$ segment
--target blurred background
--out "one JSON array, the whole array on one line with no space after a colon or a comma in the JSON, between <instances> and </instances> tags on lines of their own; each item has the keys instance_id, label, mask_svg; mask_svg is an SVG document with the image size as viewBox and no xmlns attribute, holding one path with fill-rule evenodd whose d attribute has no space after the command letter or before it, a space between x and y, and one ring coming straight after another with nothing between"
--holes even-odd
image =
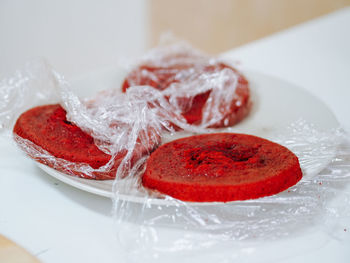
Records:
<instances>
[{"instance_id":1,"label":"blurred background","mask_svg":"<svg viewBox=\"0 0 350 263\"><path fill-rule=\"evenodd\" d=\"M76 76L100 68L114 65L122 58L135 58L157 43L161 34L165 32L172 32L175 36L188 40L196 47L208 53L215 54L220 53L295 25L350 5L350 0L220 0L216 1L210 0L101 0L97 1L79 0L62 0L58 1L40 0L0 0L0 78L7 75L26 61L38 57L44 57L61 73L69 77Z\"/></svg>"}]
</instances>

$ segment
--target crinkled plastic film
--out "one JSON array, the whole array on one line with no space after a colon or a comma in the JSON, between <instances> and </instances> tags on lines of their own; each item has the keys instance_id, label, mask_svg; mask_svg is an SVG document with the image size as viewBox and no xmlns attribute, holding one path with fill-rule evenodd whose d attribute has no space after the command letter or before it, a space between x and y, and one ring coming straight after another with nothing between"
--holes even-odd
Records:
<instances>
[{"instance_id":1,"label":"crinkled plastic film","mask_svg":"<svg viewBox=\"0 0 350 263\"><path fill-rule=\"evenodd\" d=\"M43 60L37 60L26 64L22 69L17 71L13 76L0 81L0 130L7 130L13 126L15 121L21 113L30 108L38 105L54 103L59 101L59 92L57 88L57 84L55 80L52 76L51 67Z\"/></svg>"},{"instance_id":2,"label":"crinkled plastic film","mask_svg":"<svg viewBox=\"0 0 350 263\"><path fill-rule=\"evenodd\" d=\"M118 221L118 232L120 244L126 249L128 258L131 262L137 262L141 258L150 262L161 262L170 258L170 263L179 260L186 262L196 259L209 260L225 260L229 262L237 257L242 251L237 249L238 241L252 242L270 241L285 237L298 235L312 226L321 225L326 233L331 227L337 224L338 220L350 217L350 193L346 191L346 187L350 181L350 146L347 134L340 129L329 131L319 131L313 125L301 120L283 130L277 131L274 136L274 141L286 146L298 156L304 175L301 181L294 186L279 194L254 200L238 201L226 203L189 203L166 197L164 203L160 205L149 200L141 204L130 203L119 199L117 194L115 201L115 215ZM234 248L231 253L226 253L229 248Z\"/></svg>"},{"instance_id":3,"label":"crinkled plastic film","mask_svg":"<svg viewBox=\"0 0 350 263\"><path fill-rule=\"evenodd\" d=\"M181 118L181 113L188 111L191 107L196 96L210 91L210 93L203 107L203 113L200 123L196 123L197 128L205 129L218 126L222 121L226 127L229 122L227 114L232 111L233 102L239 107L242 102L242 94L236 89L242 89L243 84L238 80L243 77L235 70L231 67L230 63L204 55L194 49L186 43L177 43L169 45L161 46L150 51L135 65L131 67L139 70L132 70L126 79L130 86L134 86L146 79L154 88L161 84L159 88L162 94L173 108L172 115L166 117L171 121L175 118ZM173 122L184 130L194 131L189 127L184 126L177 122ZM248 112L251 103L247 103L246 107Z\"/></svg>"},{"instance_id":4,"label":"crinkled plastic film","mask_svg":"<svg viewBox=\"0 0 350 263\"><path fill-rule=\"evenodd\" d=\"M121 86L111 90L104 91L92 98L82 99L72 92L70 84L44 61L35 61L28 64L13 77L2 81L0 92L5 99L0 106L0 122L3 130L12 130L14 122L21 113L34 106L53 103L60 103L67 113L67 120L75 124L94 138L95 144L104 152L111 155L110 162L98 169L94 169L82 163L71 163L61 159L55 158L45 150L38 147L33 147L26 141L16 137L17 143L32 157L44 163L59 169L72 175L77 174L85 178L96 178L95 173L107 172L111 170L116 162L121 162L116 172L116 178L122 178L129 175L129 171L138 160L147 155L160 143L161 135L165 132L174 132L174 125L180 129L190 132L210 132L209 127L225 117L222 108L228 107L229 102L226 98L234 96L238 73L231 70L216 71L205 74L191 76L191 70L182 71L175 76L184 80L180 86L176 83L165 90L158 90L148 86L130 87L125 94L121 94ZM159 63L168 63L168 56L180 57L169 63L175 63L183 58L194 68L201 67L201 63L212 64L216 61L206 57L185 44L181 43L153 50L144 58L144 62L154 63L160 59ZM208 90L212 91L204 107L203 120L199 125L189 125L181 114L184 107L190 107L192 102L191 98ZM215 101L222 101L220 108L216 105ZM183 102L185 97L186 106L179 102Z\"/></svg>"},{"instance_id":5,"label":"crinkled plastic film","mask_svg":"<svg viewBox=\"0 0 350 263\"><path fill-rule=\"evenodd\" d=\"M169 138L177 136L175 126L189 133L206 133L216 131L208 127L222 120L234 96L238 78L235 72L225 70L193 77L189 72L185 72L186 81L181 85L176 82L164 90L158 90L148 86L131 86L124 95L119 91L120 87L102 92L91 98L81 99L72 91L68 82L44 62L37 61L27 65L23 70L17 72L15 76L0 83L0 96L5 99L0 102L0 126L3 130L12 131L14 122L21 113L34 106L52 103L60 103L67 112L67 119L78 126L93 137L96 145L104 152L112 156L111 161L96 170L85 164L71 162L57 158L39 146L14 134L15 141L31 157L52 167L72 175L74 170L87 178L95 178L95 173L108 171L112 168L116 158L123 154L114 183L114 214L119 245L124 248L127 257L131 262L148 261L181 260L185 262L193 260L189 255L204 259L217 260L229 262L237 257L237 250L227 253L219 253L237 245L238 240L246 242L277 239L297 234L307 226L320 224L326 228L337 223L339 219L350 216L350 194L344 190L350 179L350 148L347 134L340 129L328 131L321 130L302 120L291 124L284 129L277 130L268 139L286 146L298 156L304 175L303 179L296 185L279 194L254 200L238 201L227 203L192 203L179 201L170 197L148 191L142 187L140 179L150 152L158 146L165 134ZM203 61L207 63L217 63L214 59L209 58L181 44L163 47L150 52L139 63L158 63L173 54L180 54L176 59L186 59L188 63ZM202 122L197 125L189 125L181 114L184 109L190 107L192 102L191 98L208 90L212 91L205 105ZM122 192L141 193L145 197L141 203L130 202L121 197L118 185L121 181L129 179ZM166 60L169 64L178 62L172 60ZM183 105L183 98L189 98ZM227 85L234 88L226 89ZM338 197L341 201L335 202Z\"/></svg>"}]
</instances>

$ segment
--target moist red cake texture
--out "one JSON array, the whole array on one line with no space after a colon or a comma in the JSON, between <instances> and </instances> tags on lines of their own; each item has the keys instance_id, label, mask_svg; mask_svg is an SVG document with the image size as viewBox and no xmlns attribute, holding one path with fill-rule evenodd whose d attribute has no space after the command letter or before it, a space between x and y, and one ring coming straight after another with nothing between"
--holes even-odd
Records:
<instances>
[{"instance_id":1,"label":"moist red cake texture","mask_svg":"<svg viewBox=\"0 0 350 263\"><path fill-rule=\"evenodd\" d=\"M185 84L192 80L194 76L200 76L204 74L213 74L222 72L224 70L229 70L235 73L238 77L238 81L232 101L229 109L222 113L221 119L209 128L217 128L231 126L240 121L247 116L251 108L249 84L245 77L232 67L220 62L211 63L207 60L192 58L192 62L188 62L188 56L181 56L179 57L166 57L156 65L151 63L140 65L129 73L122 85L122 91L125 92L130 86L147 85L151 86L159 90L166 90L172 83ZM212 91L210 90L188 98L181 98L181 104L185 105L191 102L189 107L185 108L181 115L186 119L187 123L197 125L201 123L203 115L203 109ZM223 84L225 89L233 89L236 87L231 84ZM166 61L173 59L176 63L167 64Z\"/></svg>"},{"instance_id":2,"label":"moist red cake texture","mask_svg":"<svg viewBox=\"0 0 350 263\"><path fill-rule=\"evenodd\" d=\"M18 136L31 142L45 150L50 154L57 158L79 164L87 164L94 169L98 169L108 163L112 156L103 152L96 146L92 137L83 131L77 126L66 120L66 112L59 104L35 107L27 111L20 116L15 124L13 132ZM126 151L120 151L113 160L113 165L111 169L104 171L93 171L91 175L88 175L79 169L68 169L58 161L53 168L68 174L90 179L103 180L115 178L116 171L122 159L126 155ZM52 166L44 156L35 156L28 152L26 153L39 162ZM142 151L146 152L146 148L138 146L134 151ZM21 143L17 141L19 144L21 147Z\"/></svg>"},{"instance_id":3,"label":"moist red cake texture","mask_svg":"<svg viewBox=\"0 0 350 263\"><path fill-rule=\"evenodd\" d=\"M147 166L142 178L142 185L149 189L155 190L183 201L200 202L227 202L237 200L253 199L276 194L294 185L302 178L302 174L298 159L292 152L283 146L255 136L250 135L226 133L200 135L179 139L163 145L153 152L147 162Z\"/></svg>"}]
</instances>

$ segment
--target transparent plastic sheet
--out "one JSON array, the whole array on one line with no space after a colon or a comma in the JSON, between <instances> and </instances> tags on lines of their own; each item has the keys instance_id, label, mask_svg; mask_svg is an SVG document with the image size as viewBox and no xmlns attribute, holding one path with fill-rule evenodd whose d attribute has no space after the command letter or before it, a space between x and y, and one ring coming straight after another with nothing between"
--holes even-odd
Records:
<instances>
[{"instance_id":1,"label":"transparent plastic sheet","mask_svg":"<svg viewBox=\"0 0 350 263\"><path fill-rule=\"evenodd\" d=\"M117 224L116 228L120 243L130 261L139 262L141 258L152 262L157 259L161 262L171 256L175 260L189 261L188 255L196 255L229 262L237 255L233 253L229 255L212 254L212 249L228 249L235 240L246 240L277 239L284 236L290 236L304 228L306 224L317 223L325 218L328 225L332 225L339 218L349 215L349 196L345 192L341 207L334 207L329 203L342 192L349 179L349 146L345 136L341 130L329 131L320 131L308 123L301 121L282 131L278 131L268 139L278 142L292 150L299 158L306 175L297 185L278 195L255 200L222 204L207 204L195 205L150 192L142 188L140 178L150 151L159 144L162 135L175 133L172 123L189 133L205 133L215 131L208 128L215 122L223 117L224 103L218 108L209 107L211 102L234 96L235 88L231 89L232 94L227 96L227 90L219 88L225 86L228 81L236 82L237 76L229 77L233 72L225 72L201 77L198 83L190 77L184 86L175 89L170 94L171 86L163 92L147 86L129 88L123 96L116 90L107 90L92 98L82 100L73 93L68 82L44 62L38 61L29 64L12 78L2 81L0 85L0 93L5 99L0 106L0 123L3 130L11 131L15 120L24 111L34 106L51 103L60 103L67 112L67 118L93 137L97 146L112 157L111 161L97 170L85 164L71 162L56 158L39 146L15 136L21 148L36 160L42 160L51 167L64 170L68 175L73 170L82 172L88 178L94 178L94 172L110 171L115 157L122 151L126 153L117 172L117 178L114 182L114 214ZM212 89L203 116L215 116L196 126L188 124L181 115L182 110L191 104L191 99L187 101L188 105L179 104L179 98L190 97ZM130 192L142 192L149 196L140 205L120 199L118 184L124 177L132 178L126 186ZM144 59L157 59L158 49L154 53L150 52ZM195 52L194 58L207 61L207 57ZM176 45L172 48L184 49ZM193 89L199 83L199 89ZM194 52L185 48L186 52Z\"/></svg>"},{"instance_id":2,"label":"transparent plastic sheet","mask_svg":"<svg viewBox=\"0 0 350 263\"><path fill-rule=\"evenodd\" d=\"M287 147L298 156L304 175L301 181L294 186L279 194L254 200L238 201L226 203L197 203L183 202L164 195L162 203L157 202L151 197L142 204L136 204L119 199L116 192L114 211L117 224L117 232L120 244L125 250L128 262L179 262L193 262L193 260L216 260L220 262L230 262L245 253L245 249L254 247L254 242L267 242L281 239L285 237L297 236L311 228L317 226L321 228L324 232L333 236L340 236L332 230L341 220L350 220L350 192L345 190L350 182L350 142L346 133L341 128L328 131L321 131L309 123L301 120L282 130L278 130L269 139ZM342 232L346 225L340 227Z\"/></svg>"},{"instance_id":3,"label":"transparent plastic sheet","mask_svg":"<svg viewBox=\"0 0 350 263\"><path fill-rule=\"evenodd\" d=\"M234 116L236 114L230 114L234 103L241 106L244 95L236 89L243 89L249 94L249 90L239 80L243 77L233 66L229 61L207 56L195 49L186 42L166 40L163 44L149 51L139 60L135 63L131 64L126 70L130 72L126 79L130 86L136 86L143 81L160 90L162 95L166 98L175 110L173 113L180 118L181 113L187 112L192 106L196 96L210 92L208 97L203 106L201 122L195 124L197 128L206 129L213 127L228 126L229 122L228 115ZM250 106L250 102L246 106L248 113ZM179 127L185 130L189 130L188 127ZM175 116L169 116L171 121Z\"/></svg>"},{"instance_id":4,"label":"transparent plastic sheet","mask_svg":"<svg viewBox=\"0 0 350 263\"><path fill-rule=\"evenodd\" d=\"M52 75L51 69L45 60L36 60L26 64L23 68L19 70L12 76L0 81L0 131L11 129L19 115L26 110L38 105L44 104L57 103L60 99L59 91L57 88L57 84Z\"/></svg>"},{"instance_id":5,"label":"transparent plastic sheet","mask_svg":"<svg viewBox=\"0 0 350 263\"><path fill-rule=\"evenodd\" d=\"M72 90L69 83L61 75L56 72L44 61L39 60L29 63L12 77L2 81L0 87L1 96L5 98L0 107L0 124L2 130L12 131L13 125L20 114L34 106L53 103L58 103L67 111L67 120L73 123L94 138L94 142L101 151L111 155L110 161L98 169L94 169L83 163L76 163L57 158L42 148L16 136L15 139L19 146L33 158L43 163L72 175L78 174L85 178L95 178L97 173L102 173L111 171L115 172L117 178L129 177L129 172L140 159L148 155L160 142L163 132L174 132L174 126L185 131L199 133L210 132L209 127L214 123L224 118L226 113L223 109L229 107L231 102L226 100L235 96L235 88L237 84L238 74L231 70L223 70L219 72L208 72L208 74L195 75L199 79L191 77L191 70L181 71L177 78L184 78L183 85L174 84L176 88L171 87L165 90L158 90L148 86L131 87L122 95L120 88L104 91L92 98L80 99ZM179 43L153 50L145 56L145 62L152 58L152 63L160 59L159 63L164 63L168 57L185 57L193 64L200 66L202 62L211 64L216 61L196 51L187 44ZM192 98L209 90L212 90L203 111L203 120L200 125L189 125L182 115L184 107L191 107ZM223 101L218 107L214 102L216 101ZM113 170L118 161L117 169Z\"/></svg>"}]
</instances>

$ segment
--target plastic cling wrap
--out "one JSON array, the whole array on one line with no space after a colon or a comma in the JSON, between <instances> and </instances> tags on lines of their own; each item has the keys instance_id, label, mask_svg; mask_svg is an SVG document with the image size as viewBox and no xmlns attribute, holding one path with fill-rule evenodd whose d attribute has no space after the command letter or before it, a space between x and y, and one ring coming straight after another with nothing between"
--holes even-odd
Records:
<instances>
[{"instance_id":1,"label":"plastic cling wrap","mask_svg":"<svg viewBox=\"0 0 350 263\"><path fill-rule=\"evenodd\" d=\"M209 58L199 53L186 45L177 44L151 51L146 57L147 62L152 57L152 63L158 62L157 66L168 63L168 58L174 57L177 65L179 60L178 56L185 59L184 69L177 70L174 76L177 80L164 90L160 90L150 86L131 86L122 94L122 87L118 87L104 91L91 98L80 99L72 90L68 82L45 62L37 61L28 64L14 76L1 82L1 94L5 99L0 106L1 113L0 118L2 130L12 130L14 122L20 114L34 106L53 103L59 103L66 112L66 119L60 120L69 125L76 125L84 132L93 138L95 144L104 153L110 155L109 161L98 167L93 168L85 163L59 157L55 151L41 145L34 145L25 138L15 135L15 139L21 147L33 158L56 169L72 175L78 175L85 178L107 178L115 177L122 178L128 175L134 164L143 157L147 155L159 145L162 134L177 129L189 132L209 132L211 127L219 122L227 122L228 107L235 111L237 104L241 103L240 94L236 94L236 88L242 88L239 84L240 75L234 69L217 67L218 61ZM191 108L194 99L206 93L208 97L202 101L202 117L199 125L192 125L183 116L184 109L190 107L194 112L199 110ZM240 119L249 111L248 102L247 107L237 115ZM196 72L204 67L210 69L201 74ZM249 93L244 95L244 99L249 101ZM191 74L192 69L196 71L193 78ZM169 73L164 69L165 75ZM49 141L42 144L50 144ZM170 53L164 52L169 49ZM217 101L221 102L218 107Z\"/></svg>"},{"instance_id":2,"label":"plastic cling wrap","mask_svg":"<svg viewBox=\"0 0 350 263\"><path fill-rule=\"evenodd\" d=\"M127 90L129 86L148 85L161 92L163 95L176 110L173 114L184 117L186 122L203 128L218 128L227 126L231 126L244 118L248 113L251 107L248 83L244 76L240 73L228 63L221 60L209 57L195 50L187 44L181 43L162 46L149 51L128 74L123 84L123 91Z\"/></svg>"},{"instance_id":3,"label":"plastic cling wrap","mask_svg":"<svg viewBox=\"0 0 350 263\"><path fill-rule=\"evenodd\" d=\"M0 103L0 128L11 133L16 120L23 112L35 106L47 104L60 104L66 112L66 117L63 121L68 130L78 127L90 138L102 154L110 156L109 160L99 167L58 157L49 148L15 135L18 145L32 158L67 174L92 179L105 174L116 178L113 182L114 214L119 245L124 248L127 259L133 262L152 262L177 261L190 262L194 258L230 262L246 252L245 245L255 241L278 240L284 237L296 235L312 225L320 225L327 231L345 217L350 216L349 210L350 200L345 188L350 179L350 151L348 137L341 129L325 130L313 125L310 121L300 120L269 133L267 139L284 145L298 156L304 175L299 183L277 195L251 200L222 203L199 203L183 202L143 188L141 178L150 154L164 139L171 140L180 136L202 133L233 131L225 126L235 123L248 114L250 107L249 91L237 93L237 89L245 91L248 84L242 75L236 71L220 66L222 62L203 55L186 46L176 44L153 50L140 61L138 65L146 63L153 65L153 70L164 67L178 65L178 60L185 61L186 67L174 72L162 71L155 76L147 76L149 84L135 87L131 82L139 77L128 79L129 86L122 91L122 83L88 98L79 98L65 79L42 61L30 63L13 77L0 82L0 94L3 99ZM191 112L196 96L208 96L202 101L202 117L193 121ZM164 83L170 73L172 80L165 89L155 88L154 83ZM139 194L144 198L127 200L121 197L126 193ZM236 110L242 115L231 120L227 114ZM207 71L201 75L196 70L203 69L203 62ZM241 103L246 103L243 111L239 111ZM245 246L228 253L231 248ZM153 79L161 75L165 79Z\"/></svg>"},{"instance_id":4,"label":"plastic cling wrap","mask_svg":"<svg viewBox=\"0 0 350 263\"><path fill-rule=\"evenodd\" d=\"M0 121L2 130L12 132L14 123L20 114L34 106L59 103L67 113L67 120L62 121L70 127L76 125L92 138L97 147L104 153L110 155L110 161L96 169L85 163L74 162L57 156L55 152L47 149L51 147L45 147L46 141L40 145L20 136L13 135L16 142L29 156L56 169L72 175L79 175L85 178L96 178L96 174L107 173L111 172L114 178L119 166L124 166L123 171L129 169L131 165L144 155L149 154L159 143L161 122L154 115L158 113L153 109L148 110L149 106L147 102L133 98L132 89L123 98L106 96L103 102L96 106L96 99L79 99L72 91L68 82L43 61L36 61L26 65L24 69L18 71L14 77L2 81L0 88L1 96L6 99L0 104ZM39 126L37 133L43 133L43 137L48 136L45 132L45 128Z\"/></svg>"},{"instance_id":5,"label":"plastic cling wrap","mask_svg":"<svg viewBox=\"0 0 350 263\"><path fill-rule=\"evenodd\" d=\"M124 247L131 262L137 262L141 258L147 262L175 262L179 260L187 262L194 260L222 260L219 262L230 262L243 254L245 249L254 247L254 242L269 242L292 236L297 236L316 225L321 227L326 233L342 220L350 217L350 195L345 189L350 180L350 149L348 137L341 129L321 132L310 124L301 120L282 130L276 131L275 141L290 148L299 158L304 175L303 179L296 185L279 194L254 200L238 201L226 203L197 203L183 202L167 196L162 204L148 200L141 204L137 204L120 200L116 194L115 203L115 214L118 224L118 234L120 245ZM343 225L340 231L347 227Z\"/></svg>"}]
</instances>

